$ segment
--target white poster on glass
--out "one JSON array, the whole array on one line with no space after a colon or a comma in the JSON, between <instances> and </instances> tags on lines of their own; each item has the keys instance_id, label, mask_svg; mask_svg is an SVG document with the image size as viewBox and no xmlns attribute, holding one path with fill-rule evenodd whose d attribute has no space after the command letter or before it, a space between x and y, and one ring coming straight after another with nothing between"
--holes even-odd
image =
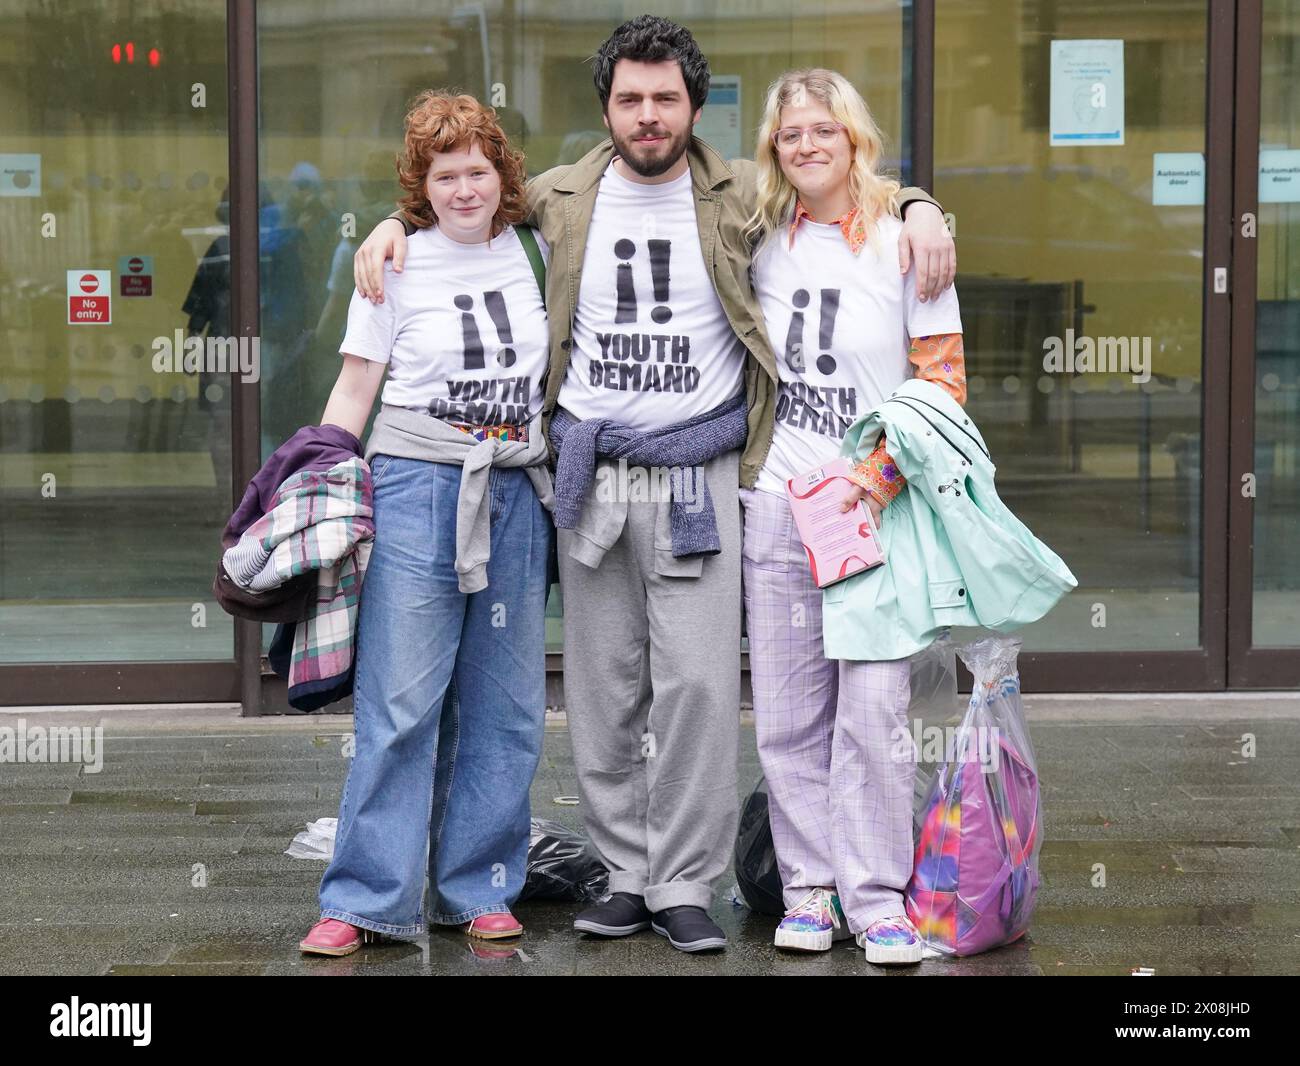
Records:
<instances>
[{"instance_id":1,"label":"white poster on glass","mask_svg":"<svg viewBox=\"0 0 1300 1066\"><path fill-rule=\"evenodd\" d=\"M751 155L753 145L742 145L740 109L741 76L737 75L725 75L713 74L710 78L709 91L700 119L694 128L695 135L708 142L727 160Z\"/></svg>"},{"instance_id":2,"label":"white poster on glass","mask_svg":"<svg viewBox=\"0 0 1300 1066\"><path fill-rule=\"evenodd\" d=\"M1124 61L1122 40L1053 40L1051 44L1050 105L1050 146L1077 146L1124 145Z\"/></svg>"}]
</instances>

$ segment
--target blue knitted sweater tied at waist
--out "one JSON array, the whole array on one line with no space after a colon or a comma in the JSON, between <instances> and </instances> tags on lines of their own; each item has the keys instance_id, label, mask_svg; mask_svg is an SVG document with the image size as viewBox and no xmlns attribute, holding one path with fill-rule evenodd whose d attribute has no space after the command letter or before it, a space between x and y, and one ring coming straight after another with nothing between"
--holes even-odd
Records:
<instances>
[{"instance_id":1,"label":"blue knitted sweater tied at waist","mask_svg":"<svg viewBox=\"0 0 1300 1066\"><path fill-rule=\"evenodd\" d=\"M670 507L672 556L715 555L721 548L713 504L701 464L745 444L747 433L747 406L743 392L715 408L683 421L651 430L639 430L602 418L579 420L563 408L557 407L549 425L550 438L557 454L554 518L556 527L570 530L577 526L600 458L623 459L630 465L670 469L672 494ZM695 493L683 492L683 468L691 468Z\"/></svg>"}]
</instances>

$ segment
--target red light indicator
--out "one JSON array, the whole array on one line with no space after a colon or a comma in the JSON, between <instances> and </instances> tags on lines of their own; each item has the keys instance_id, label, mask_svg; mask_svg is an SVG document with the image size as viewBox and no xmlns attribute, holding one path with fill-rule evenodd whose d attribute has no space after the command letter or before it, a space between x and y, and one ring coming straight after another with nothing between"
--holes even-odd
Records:
<instances>
[{"instance_id":1,"label":"red light indicator","mask_svg":"<svg viewBox=\"0 0 1300 1066\"><path fill-rule=\"evenodd\" d=\"M148 54L148 61L151 67L156 67L160 66L161 54L158 48L152 48Z\"/></svg>"}]
</instances>

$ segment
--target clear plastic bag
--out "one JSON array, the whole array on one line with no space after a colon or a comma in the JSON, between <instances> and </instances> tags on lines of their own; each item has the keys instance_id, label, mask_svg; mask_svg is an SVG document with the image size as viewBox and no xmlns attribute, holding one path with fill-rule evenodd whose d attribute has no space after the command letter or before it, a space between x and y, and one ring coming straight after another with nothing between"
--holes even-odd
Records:
<instances>
[{"instance_id":1,"label":"clear plastic bag","mask_svg":"<svg viewBox=\"0 0 1300 1066\"><path fill-rule=\"evenodd\" d=\"M987 637L959 647L957 651L975 681L967 709L942 766L930 778L924 799L916 810L914 871L904 897L908 914L929 947L946 954L970 955L1015 941L1029 928L1039 883L1042 812L1036 764L1022 708L1017 658L1021 643L1016 637Z\"/></svg>"},{"instance_id":2,"label":"clear plastic bag","mask_svg":"<svg viewBox=\"0 0 1300 1066\"><path fill-rule=\"evenodd\" d=\"M333 856L337 826L337 818L323 818L306 824L306 830L296 835L290 847L283 853L295 858L314 859L329 861Z\"/></svg>"},{"instance_id":3,"label":"clear plastic bag","mask_svg":"<svg viewBox=\"0 0 1300 1066\"><path fill-rule=\"evenodd\" d=\"M957 690L956 665L956 651L945 629L942 634L924 649L911 657L910 681L911 689L908 712L908 723L942 723L955 718L961 706ZM918 760L914 780L913 811L917 810L928 795L934 769Z\"/></svg>"}]
</instances>

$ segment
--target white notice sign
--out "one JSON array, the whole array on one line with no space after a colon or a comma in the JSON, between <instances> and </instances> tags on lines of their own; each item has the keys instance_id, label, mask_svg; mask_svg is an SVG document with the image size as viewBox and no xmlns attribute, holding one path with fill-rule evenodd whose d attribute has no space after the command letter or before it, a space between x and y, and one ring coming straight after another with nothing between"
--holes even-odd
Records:
<instances>
[{"instance_id":1,"label":"white notice sign","mask_svg":"<svg viewBox=\"0 0 1300 1066\"><path fill-rule=\"evenodd\" d=\"M1300 149L1261 149L1259 155L1259 202L1264 203L1291 203L1300 202Z\"/></svg>"},{"instance_id":2,"label":"white notice sign","mask_svg":"<svg viewBox=\"0 0 1300 1066\"><path fill-rule=\"evenodd\" d=\"M1204 159L1202 153L1153 153L1152 204L1157 205L1199 205L1204 203L1205 175Z\"/></svg>"},{"instance_id":3,"label":"white notice sign","mask_svg":"<svg viewBox=\"0 0 1300 1066\"><path fill-rule=\"evenodd\" d=\"M1057 40L1051 42L1050 106L1050 145L1054 147L1076 145L1124 145L1124 61L1122 40Z\"/></svg>"},{"instance_id":4,"label":"white notice sign","mask_svg":"<svg viewBox=\"0 0 1300 1066\"><path fill-rule=\"evenodd\" d=\"M748 156L752 146L742 146L740 107L741 77L737 75L723 75L713 74L710 78L709 91L699 120L694 127L694 134L711 144L727 160Z\"/></svg>"},{"instance_id":5,"label":"white notice sign","mask_svg":"<svg viewBox=\"0 0 1300 1066\"><path fill-rule=\"evenodd\" d=\"M8 154L0 153L0 196L17 197L34 197L41 195L41 156L37 154Z\"/></svg>"}]
</instances>

